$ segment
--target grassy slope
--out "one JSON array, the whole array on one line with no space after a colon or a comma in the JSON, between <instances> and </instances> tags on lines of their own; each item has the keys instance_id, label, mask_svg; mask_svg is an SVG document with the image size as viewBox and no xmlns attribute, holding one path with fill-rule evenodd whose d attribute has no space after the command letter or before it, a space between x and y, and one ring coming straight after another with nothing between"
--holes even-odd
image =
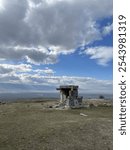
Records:
<instances>
[{"instance_id":1,"label":"grassy slope","mask_svg":"<svg viewBox=\"0 0 130 150\"><path fill-rule=\"evenodd\" d=\"M57 110L43 109L43 103L35 103L14 103L10 104L0 105L0 150L112 150L112 107L102 107L90 109L86 109L64 110ZM83 113L88 115L87 117L81 116L80 113Z\"/></svg>"}]
</instances>

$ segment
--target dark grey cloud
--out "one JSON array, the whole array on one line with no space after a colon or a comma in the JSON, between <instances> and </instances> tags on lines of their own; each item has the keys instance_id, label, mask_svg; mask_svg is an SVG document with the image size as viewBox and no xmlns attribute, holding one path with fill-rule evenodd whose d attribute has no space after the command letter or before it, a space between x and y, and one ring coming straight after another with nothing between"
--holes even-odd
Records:
<instances>
[{"instance_id":1,"label":"dark grey cloud","mask_svg":"<svg viewBox=\"0 0 130 150\"><path fill-rule=\"evenodd\" d=\"M25 17L26 13L28 9L28 4L26 0L23 0L19 2L18 0L11 0L13 1L4 0L3 3L4 10L0 12L0 43L3 44L20 44L16 42L20 42L21 43L22 41L26 36L26 31L27 27L24 23L23 20ZM22 38L22 34L25 34L23 39Z\"/></svg>"},{"instance_id":2,"label":"dark grey cloud","mask_svg":"<svg viewBox=\"0 0 130 150\"><path fill-rule=\"evenodd\" d=\"M18 73L24 72L28 72L32 71L32 66L27 64L20 64L16 65L10 64L0 64L0 74L12 75L12 73L15 73L18 72L16 73L20 72Z\"/></svg>"},{"instance_id":3,"label":"dark grey cloud","mask_svg":"<svg viewBox=\"0 0 130 150\"><path fill-rule=\"evenodd\" d=\"M2 66L0 66L0 74L6 74L12 72L14 70L11 68L6 68Z\"/></svg>"},{"instance_id":4,"label":"dark grey cloud","mask_svg":"<svg viewBox=\"0 0 130 150\"><path fill-rule=\"evenodd\" d=\"M26 61L34 64L38 64L42 63L45 64L49 64L56 63L57 61L57 55L55 54L51 54L48 49L43 48L43 49L36 48L30 47L32 48L24 47L10 47L2 46L0 49L1 54L0 57L4 59L5 58L9 60L18 60L16 61L22 60L26 60Z\"/></svg>"}]
</instances>

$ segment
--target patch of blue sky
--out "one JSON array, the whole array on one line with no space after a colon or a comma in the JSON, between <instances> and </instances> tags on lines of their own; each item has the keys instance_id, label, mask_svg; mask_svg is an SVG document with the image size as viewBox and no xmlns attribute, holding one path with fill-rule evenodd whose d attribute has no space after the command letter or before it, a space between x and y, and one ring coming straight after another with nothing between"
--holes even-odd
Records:
<instances>
[{"instance_id":1,"label":"patch of blue sky","mask_svg":"<svg viewBox=\"0 0 130 150\"><path fill-rule=\"evenodd\" d=\"M74 53L70 55L61 55L59 59L59 63L51 65L50 67L56 71L55 75L60 75L60 76L64 75L69 76L84 76L91 77L99 79L112 79L112 63L111 61L107 67L101 66L96 63L96 60L91 60L88 56L84 55L79 55L78 53Z\"/></svg>"}]
</instances>

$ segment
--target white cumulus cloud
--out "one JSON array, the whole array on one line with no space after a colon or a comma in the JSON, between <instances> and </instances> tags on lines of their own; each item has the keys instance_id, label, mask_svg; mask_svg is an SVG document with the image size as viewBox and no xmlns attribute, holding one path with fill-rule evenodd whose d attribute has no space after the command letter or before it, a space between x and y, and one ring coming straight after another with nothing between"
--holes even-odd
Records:
<instances>
[{"instance_id":1,"label":"white cumulus cloud","mask_svg":"<svg viewBox=\"0 0 130 150\"><path fill-rule=\"evenodd\" d=\"M91 43L102 38L102 34L99 29L96 21L112 16L112 0L108 1L109 0L101 0L97 1L93 0L48 0L23 0L19 2L19 0L0 0L0 52L1 53L0 58L5 59L10 59L20 61L26 58L26 61L31 63L38 64L51 64L56 63L59 55L62 54L68 54L73 53L78 46ZM104 33L109 32L110 29L107 26L104 30ZM39 51L39 46L47 50L45 51ZM21 49L19 48L16 52L16 47L21 47ZM101 4L103 5L99 5L99 1ZM27 49L23 49L24 46Z\"/></svg>"},{"instance_id":2,"label":"white cumulus cloud","mask_svg":"<svg viewBox=\"0 0 130 150\"><path fill-rule=\"evenodd\" d=\"M111 33L113 29L113 24L112 24L105 26L103 29L103 35L107 35Z\"/></svg>"},{"instance_id":3,"label":"white cumulus cloud","mask_svg":"<svg viewBox=\"0 0 130 150\"><path fill-rule=\"evenodd\" d=\"M85 54L90 56L90 59L96 59L98 63L99 64L105 66L107 65L110 60L112 60L113 54L113 48L112 47L100 46L98 47L94 47L90 48L92 47L86 49L84 53L85 53Z\"/></svg>"}]
</instances>

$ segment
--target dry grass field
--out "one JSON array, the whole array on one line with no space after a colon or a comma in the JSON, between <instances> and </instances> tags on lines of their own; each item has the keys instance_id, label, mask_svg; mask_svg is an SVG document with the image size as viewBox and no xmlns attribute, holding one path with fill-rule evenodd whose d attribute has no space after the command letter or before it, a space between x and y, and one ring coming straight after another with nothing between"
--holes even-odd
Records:
<instances>
[{"instance_id":1,"label":"dry grass field","mask_svg":"<svg viewBox=\"0 0 130 150\"><path fill-rule=\"evenodd\" d=\"M112 140L113 142L112 135L112 106L107 107L103 106L104 107L97 107L77 109L67 110L56 110L46 107L52 105L53 101L49 102L41 102L43 101L35 102L24 102L16 102L4 104L0 104L0 150L112 150ZM88 116L84 116L80 115L81 112L82 113Z\"/></svg>"}]
</instances>

